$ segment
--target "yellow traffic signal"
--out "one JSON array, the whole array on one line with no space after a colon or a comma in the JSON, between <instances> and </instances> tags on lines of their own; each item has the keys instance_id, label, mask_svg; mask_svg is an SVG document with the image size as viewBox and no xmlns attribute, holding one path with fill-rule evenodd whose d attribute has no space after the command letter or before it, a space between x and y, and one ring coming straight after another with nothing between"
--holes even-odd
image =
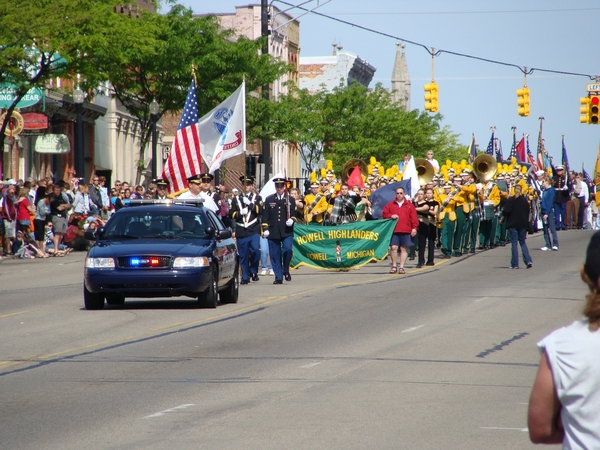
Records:
<instances>
[{"instance_id":1,"label":"yellow traffic signal","mask_svg":"<svg viewBox=\"0 0 600 450\"><path fill-rule=\"evenodd\" d=\"M527 117L530 115L530 91L528 87L524 87L517 90L517 95L518 113L520 116Z\"/></svg>"},{"instance_id":2,"label":"yellow traffic signal","mask_svg":"<svg viewBox=\"0 0 600 450\"><path fill-rule=\"evenodd\" d=\"M438 112L439 108L438 99L438 84L433 82L424 85L424 92L425 90L424 98L426 102L424 108L426 110L432 112Z\"/></svg>"},{"instance_id":3,"label":"yellow traffic signal","mask_svg":"<svg viewBox=\"0 0 600 450\"><path fill-rule=\"evenodd\" d=\"M600 95L590 95L589 100L590 98L589 117L589 123L594 124L600 124Z\"/></svg>"},{"instance_id":4,"label":"yellow traffic signal","mask_svg":"<svg viewBox=\"0 0 600 450\"><path fill-rule=\"evenodd\" d=\"M589 124L591 123L590 116L590 111L591 99L588 97L583 97L581 98L580 99L580 113L582 114L580 117L580 122L582 123Z\"/></svg>"}]
</instances>

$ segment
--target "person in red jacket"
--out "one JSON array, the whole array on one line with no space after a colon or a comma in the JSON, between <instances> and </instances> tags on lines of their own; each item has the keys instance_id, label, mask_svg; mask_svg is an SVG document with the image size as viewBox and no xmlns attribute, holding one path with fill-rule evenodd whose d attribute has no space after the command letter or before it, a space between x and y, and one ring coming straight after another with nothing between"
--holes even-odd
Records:
<instances>
[{"instance_id":1,"label":"person in red jacket","mask_svg":"<svg viewBox=\"0 0 600 450\"><path fill-rule=\"evenodd\" d=\"M392 266L390 273L394 274L398 273L405 274L404 264L408 255L408 247L414 245L413 238L416 236L419 224L415 207L409 200L405 198L405 190L400 187L396 189L396 199L387 204L382 211L382 218L386 218L397 219L397 221L391 241L391 252ZM397 264L397 251L399 246L400 248L400 263L398 268Z\"/></svg>"}]
</instances>

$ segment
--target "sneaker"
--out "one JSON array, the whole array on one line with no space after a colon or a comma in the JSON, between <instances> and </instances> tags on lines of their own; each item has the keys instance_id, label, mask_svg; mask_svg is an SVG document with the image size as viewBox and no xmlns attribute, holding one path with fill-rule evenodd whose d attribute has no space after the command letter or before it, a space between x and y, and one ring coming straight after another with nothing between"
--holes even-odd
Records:
<instances>
[{"instance_id":1,"label":"sneaker","mask_svg":"<svg viewBox=\"0 0 600 450\"><path fill-rule=\"evenodd\" d=\"M532 263L528 263L527 266L528 269L532 268Z\"/></svg>"},{"instance_id":2,"label":"sneaker","mask_svg":"<svg viewBox=\"0 0 600 450\"><path fill-rule=\"evenodd\" d=\"M262 269L261 273L259 274L262 276L266 276L267 274L267 269Z\"/></svg>"},{"instance_id":3,"label":"sneaker","mask_svg":"<svg viewBox=\"0 0 600 450\"><path fill-rule=\"evenodd\" d=\"M546 246L543 247L539 250L543 251L547 251L550 249Z\"/></svg>"},{"instance_id":4,"label":"sneaker","mask_svg":"<svg viewBox=\"0 0 600 450\"><path fill-rule=\"evenodd\" d=\"M510 266L509 268L512 269L519 269L519 267Z\"/></svg>"},{"instance_id":5,"label":"sneaker","mask_svg":"<svg viewBox=\"0 0 600 450\"><path fill-rule=\"evenodd\" d=\"M558 247L557 246L553 246L552 249L554 251L558 251Z\"/></svg>"},{"instance_id":6,"label":"sneaker","mask_svg":"<svg viewBox=\"0 0 600 450\"><path fill-rule=\"evenodd\" d=\"M275 275L273 269L270 269L268 274L271 275Z\"/></svg>"}]
</instances>

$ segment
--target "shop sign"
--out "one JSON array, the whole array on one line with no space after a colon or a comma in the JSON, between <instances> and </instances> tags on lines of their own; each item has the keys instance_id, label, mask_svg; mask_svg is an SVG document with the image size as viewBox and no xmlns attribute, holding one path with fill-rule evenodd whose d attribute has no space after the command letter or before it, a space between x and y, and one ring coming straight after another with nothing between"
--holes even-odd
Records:
<instances>
[{"instance_id":1,"label":"shop sign","mask_svg":"<svg viewBox=\"0 0 600 450\"><path fill-rule=\"evenodd\" d=\"M16 92L17 89L15 85L9 84L2 84L0 87L0 108L5 109L9 108L17 97ZM41 101L44 97L44 92L36 87L31 89L25 94L17 104L15 108L23 108L34 105Z\"/></svg>"},{"instance_id":2,"label":"shop sign","mask_svg":"<svg viewBox=\"0 0 600 450\"><path fill-rule=\"evenodd\" d=\"M71 149L69 140L67 136L63 134L47 134L37 137L35 144L35 152L39 153L56 154L64 154L69 153Z\"/></svg>"},{"instance_id":3,"label":"shop sign","mask_svg":"<svg viewBox=\"0 0 600 450\"><path fill-rule=\"evenodd\" d=\"M24 122L24 130L35 130L44 129L48 128L48 118L45 114L28 112L29 113L22 113L23 118Z\"/></svg>"}]
</instances>

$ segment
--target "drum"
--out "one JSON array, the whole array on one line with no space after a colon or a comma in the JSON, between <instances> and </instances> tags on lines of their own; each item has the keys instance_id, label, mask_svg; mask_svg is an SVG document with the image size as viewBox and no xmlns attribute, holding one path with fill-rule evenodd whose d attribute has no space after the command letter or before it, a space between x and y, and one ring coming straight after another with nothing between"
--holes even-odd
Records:
<instances>
[{"instance_id":1,"label":"drum","mask_svg":"<svg viewBox=\"0 0 600 450\"><path fill-rule=\"evenodd\" d=\"M484 221L489 220L493 220L495 212L494 211L494 205L492 204L484 204L483 207L483 215L481 219L482 220Z\"/></svg>"}]
</instances>

